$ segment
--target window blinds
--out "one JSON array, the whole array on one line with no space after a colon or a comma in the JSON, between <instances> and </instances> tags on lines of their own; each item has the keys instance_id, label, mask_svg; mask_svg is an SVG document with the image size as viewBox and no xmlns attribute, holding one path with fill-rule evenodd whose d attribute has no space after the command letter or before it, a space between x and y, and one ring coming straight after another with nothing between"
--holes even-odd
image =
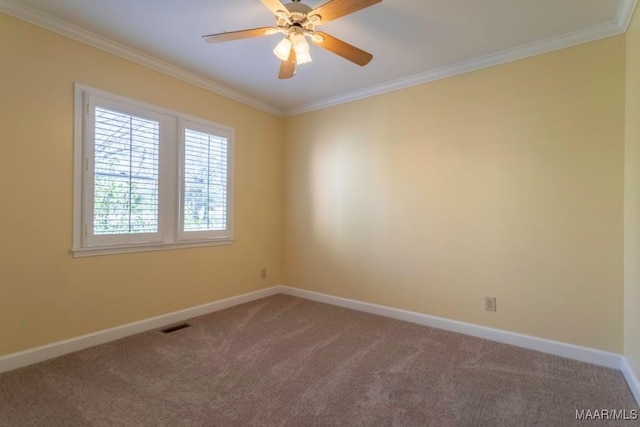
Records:
<instances>
[{"instance_id":1,"label":"window blinds","mask_svg":"<svg viewBox=\"0 0 640 427\"><path fill-rule=\"evenodd\" d=\"M93 231L95 235L146 233L154 233L158 231L158 174L159 122L99 107L95 107L94 170Z\"/></svg>"},{"instance_id":2,"label":"window blinds","mask_svg":"<svg viewBox=\"0 0 640 427\"><path fill-rule=\"evenodd\" d=\"M227 223L227 138L197 131L186 128L184 136L184 194L183 217L183 230L187 232L192 231L207 231L226 230Z\"/></svg>"}]
</instances>

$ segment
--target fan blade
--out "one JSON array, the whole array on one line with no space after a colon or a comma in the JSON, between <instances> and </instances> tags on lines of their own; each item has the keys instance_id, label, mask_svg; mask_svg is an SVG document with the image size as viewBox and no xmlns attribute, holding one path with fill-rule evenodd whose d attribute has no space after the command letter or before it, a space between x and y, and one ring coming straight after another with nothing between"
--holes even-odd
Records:
<instances>
[{"instance_id":1,"label":"fan blade","mask_svg":"<svg viewBox=\"0 0 640 427\"><path fill-rule=\"evenodd\" d=\"M236 31L219 33L202 36L205 41L209 43L214 43L230 41L242 39L259 37L263 36L268 35L273 31L277 31L277 29L273 27L262 27L258 28Z\"/></svg>"},{"instance_id":2,"label":"fan blade","mask_svg":"<svg viewBox=\"0 0 640 427\"><path fill-rule=\"evenodd\" d=\"M261 0L264 6L268 8L274 15L279 16L279 12L283 12L288 16L291 14L281 1L277 0Z\"/></svg>"},{"instance_id":3,"label":"fan blade","mask_svg":"<svg viewBox=\"0 0 640 427\"><path fill-rule=\"evenodd\" d=\"M383 0L331 0L318 7L308 14L309 16L314 15L320 15L322 23L327 22L355 12L381 2Z\"/></svg>"},{"instance_id":4,"label":"fan blade","mask_svg":"<svg viewBox=\"0 0 640 427\"><path fill-rule=\"evenodd\" d=\"M287 61L281 61L278 79L288 79L293 77L295 73L295 67L296 61L295 52L292 48Z\"/></svg>"},{"instance_id":5,"label":"fan blade","mask_svg":"<svg viewBox=\"0 0 640 427\"><path fill-rule=\"evenodd\" d=\"M322 42L315 41L312 37L311 40L314 44L346 59L358 65L363 66L369 63L373 57L373 55L341 40L322 32L314 32L323 38Z\"/></svg>"}]
</instances>

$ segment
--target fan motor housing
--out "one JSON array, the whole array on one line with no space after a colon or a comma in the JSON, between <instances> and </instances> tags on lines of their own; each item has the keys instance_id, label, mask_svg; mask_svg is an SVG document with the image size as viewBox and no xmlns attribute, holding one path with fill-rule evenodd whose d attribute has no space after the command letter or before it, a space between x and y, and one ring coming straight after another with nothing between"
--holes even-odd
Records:
<instances>
[{"instance_id":1,"label":"fan motor housing","mask_svg":"<svg viewBox=\"0 0 640 427\"><path fill-rule=\"evenodd\" d=\"M295 22L299 22L304 20L309 12L311 12L313 9L307 5L299 2L292 2L285 5L285 6L291 15L291 20Z\"/></svg>"},{"instance_id":2,"label":"fan motor housing","mask_svg":"<svg viewBox=\"0 0 640 427\"><path fill-rule=\"evenodd\" d=\"M289 13L289 17L280 16L276 16L276 26L289 32L293 29L298 28L302 30L313 31L314 29L314 23L320 19L309 20L309 13L313 11L313 9L307 5L295 0L285 5Z\"/></svg>"}]
</instances>

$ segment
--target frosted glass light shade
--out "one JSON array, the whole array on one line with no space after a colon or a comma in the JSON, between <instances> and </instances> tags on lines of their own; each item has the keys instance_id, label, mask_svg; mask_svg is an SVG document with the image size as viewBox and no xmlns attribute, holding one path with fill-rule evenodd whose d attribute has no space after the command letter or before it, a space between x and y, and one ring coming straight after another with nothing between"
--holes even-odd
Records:
<instances>
[{"instance_id":1,"label":"frosted glass light shade","mask_svg":"<svg viewBox=\"0 0 640 427\"><path fill-rule=\"evenodd\" d=\"M310 47L304 36L301 34L296 34L293 38L293 47L296 54L296 61L297 65L305 64L306 63L311 62L312 59L309 52Z\"/></svg>"},{"instance_id":2,"label":"frosted glass light shade","mask_svg":"<svg viewBox=\"0 0 640 427\"><path fill-rule=\"evenodd\" d=\"M287 38L283 38L277 45L273 51L276 57L277 57L282 61L288 60L289 56L292 46L292 42Z\"/></svg>"}]
</instances>

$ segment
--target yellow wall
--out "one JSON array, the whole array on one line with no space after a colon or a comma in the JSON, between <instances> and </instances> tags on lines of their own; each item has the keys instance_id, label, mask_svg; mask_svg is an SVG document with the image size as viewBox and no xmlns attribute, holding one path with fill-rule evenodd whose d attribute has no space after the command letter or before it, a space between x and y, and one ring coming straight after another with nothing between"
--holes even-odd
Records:
<instances>
[{"instance_id":1,"label":"yellow wall","mask_svg":"<svg viewBox=\"0 0 640 427\"><path fill-rule=\"evenodd\" d=\"M640 377L640 13L637 9L626 36L627 56L626 81L626 114L625 155L625 293L625 357L639 379Z\"/></svg>"},{"instance_id":2,"label":"yellow wall","mask_svg":"<svg viewBox=\"0 0 640 427\"><path fill-rule=\"evenodd\" d=\"M0 326L0 355L17 351L267 287L282 282L283 152L283 120L259 111L0 13L0 131L0 196ZM231 126L236 129L235 210L235 245L75 259L68 253L72 243L73 82L80 83ZM261 267L268 268L268 280L260 280Z\"/></svg>"},{"instance_id":3,"label":"yellow wall","mask_svg":"<svg viewBox=\"0 0 640 427\"><path fill-rule=\"evenodd\" d=\"M620 353L623 348L623 190L625 53L624 36L619 36L291 118L286 120L285 265L287 285ZM484 296L497 296L497 313L484 312Z\"/></svg>"},{"instance_id":4,"label":"yellow wall","mask_svg":"<svg viewBox=\"0 0 640 427\"><path fill-rule=\"evenodd\" d=\"M284 120L7 16L0 14L0 128L2 132L0 166L0 324L7 325L0 340L1 355L282 283L337 295L616 352L623 351L623 184L627 180L627 228L640 237L640 222L629 220L640 207L640 188L634 193L630 185L639 183L640 162L624 176L625 36L616 37ZM73 86L74 81L232 126L236 129L235 245L74 259L69 252L72 236ZM638 43L638 17L627 37L627 153L640 153L637 128L629 118L638 116L638 62L632 48ZM637 330L640 272L626 262L626 355L640 368ZM498 297L498 313L486 313L482 307L486 295ZM640 252L640 240L626 240L627 257ZM259 280L261 267L269 268L269 279Z\"/></svg>"}]
</instances>

